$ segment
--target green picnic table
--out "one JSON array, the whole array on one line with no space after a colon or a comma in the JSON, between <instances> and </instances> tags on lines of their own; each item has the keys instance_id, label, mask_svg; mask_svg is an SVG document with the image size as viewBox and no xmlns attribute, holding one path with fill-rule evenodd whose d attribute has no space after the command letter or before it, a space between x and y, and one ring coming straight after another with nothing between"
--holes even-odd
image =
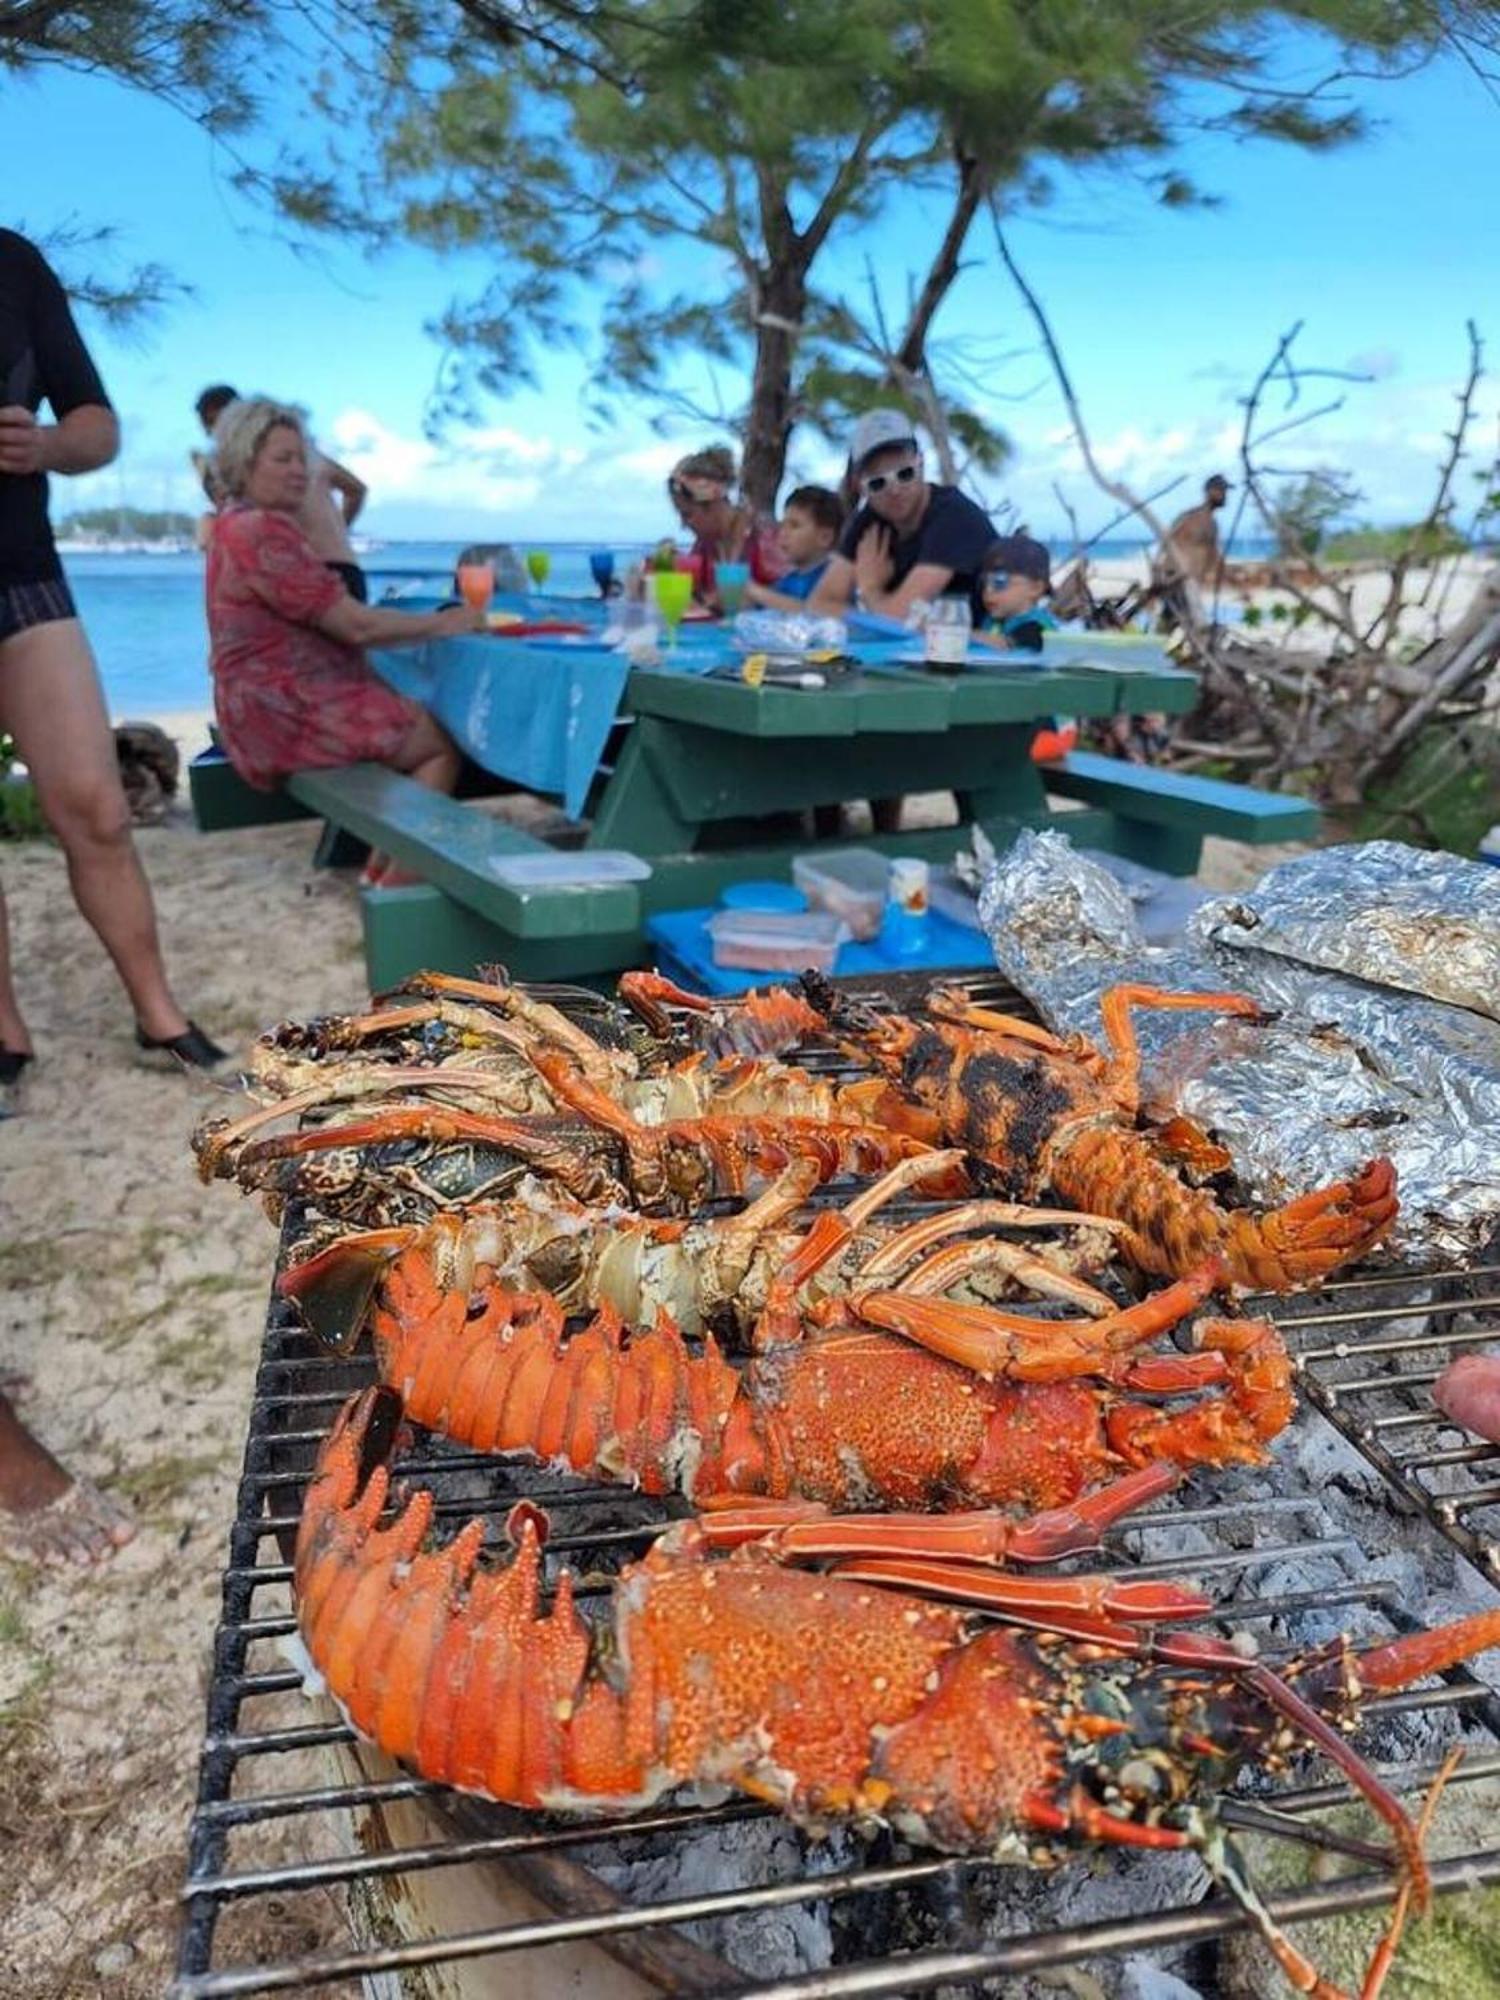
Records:
<instances>
[{"instance_id":1,"label":"green picnic table","mask_svg":"<svg viewBox=\"0 0 1500 2000\"><path fill-rule=\"evenodd\" d=\"M948 861L977 823L1001 849L1024 827L1060 827L1078 844L1106 849L1177 874L1194 872L1205 832L1258 841L1304 837L1316 828L1317 812L1305 802L1076 753L1043 767L1030 755L1037 729L1055 718L1190 710L1197 685L1148 640L1062 639L1045 667L984 659L953 675L897 663L893 648L867 647L864 666L822 688L751 685L723 673L728 649L699 633L679 665L632 670L620 698L611 757L600 764L587 802L587 849L624 850L650 865L649 877L635 882L517 887L495 878L506 857L550 852L546 843L374 765L299 774L286 787L298 805L381 847L424 878L420 886L364 895L366 957L377 988L422 965L467 970L488 959L525 978L597 976L642 962L644 920L657 912L709 905L733 881L789 876L792 859L820 844L793 828L774 829L775 816L877 797L953 791L961 825L868 836L861 842L883 851ZM565 647L494 648L495 674L564 670ZM497 777L510 777L506 740L466 740L463 747ZM589 671L581 650L566 662L574 676ZM444 646L427 650L440 675Z\"/></svg>"}]
</instances>

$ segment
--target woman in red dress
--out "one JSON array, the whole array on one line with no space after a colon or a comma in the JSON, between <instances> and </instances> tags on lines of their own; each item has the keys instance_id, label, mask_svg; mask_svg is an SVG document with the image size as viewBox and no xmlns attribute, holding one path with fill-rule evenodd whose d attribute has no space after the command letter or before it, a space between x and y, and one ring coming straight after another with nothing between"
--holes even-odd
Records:
<instances>
[{"instance_id":1,"label":"woman in red dress","mask_svg":"<svg viewBox=\"0 0 1500 2000\"><path fill-rule=\"evenodd\" d=\"M308 487L308 447L297 411L265 399L245 399L229 407L215 429L215 472L228 498L214 525L207 557L207 602L217 718L224 749L239 775L257 789L272 789L293 772L366 761L384 764L437 791L451 791L459 766L458 751L430 713L381 682L364 658L364 646L409 643L482 629L484 614L461 606L426 614L360 604L312 547L294 518ZM390 882L395 871L379 856L366 872L366 882Z\"/></svg>"}]
</instances>

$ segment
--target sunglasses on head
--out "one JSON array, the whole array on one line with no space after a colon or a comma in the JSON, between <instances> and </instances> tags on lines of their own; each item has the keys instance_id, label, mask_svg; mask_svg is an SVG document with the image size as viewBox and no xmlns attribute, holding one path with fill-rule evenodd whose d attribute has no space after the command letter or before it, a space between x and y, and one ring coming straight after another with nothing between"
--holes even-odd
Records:
<instances>
[{"instance_id":1,"label":"sunglasses on head","mask_svg":"<svg viewBox=\"0 0 1500 2000\"><path fill-rule=\"evenodd\" d=\"M667 482L670 497L677 503L693 506L710 506L720 495L721 490L708 482L692 482L672 477Z\"/></svg>"},{"instance_id":2,"label":"sunglasses on head","mask_svg":"<svg viewBox=\"0 0 1500 2000\"><path fill-rule=\"evenodd\" d=\"M911 462L893 469L890 473L876 474L860 479L861 492L867 497L874 497L893 485L908 485L919 476L920 468L917 463Z\"/></svg>"}]
</instances>

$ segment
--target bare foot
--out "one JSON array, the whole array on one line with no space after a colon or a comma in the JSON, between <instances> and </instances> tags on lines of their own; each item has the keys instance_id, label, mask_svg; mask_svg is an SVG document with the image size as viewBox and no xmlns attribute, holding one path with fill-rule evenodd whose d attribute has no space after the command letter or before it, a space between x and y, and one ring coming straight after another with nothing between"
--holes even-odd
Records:
<instances>
[{"instance_id":1,"label":"bare foot","mask_svg":"<svg viewBox=\"0 0 1500 2000\"><path fill-rule=\"evenodd\" d=\"M128 1512L86 1480L75 1480L37 1438L21 1423L4 1394L0 1392L0 1551L23 1560L92 1564L132 1539L136 1526Z\"/></svg>"}]
</instances>

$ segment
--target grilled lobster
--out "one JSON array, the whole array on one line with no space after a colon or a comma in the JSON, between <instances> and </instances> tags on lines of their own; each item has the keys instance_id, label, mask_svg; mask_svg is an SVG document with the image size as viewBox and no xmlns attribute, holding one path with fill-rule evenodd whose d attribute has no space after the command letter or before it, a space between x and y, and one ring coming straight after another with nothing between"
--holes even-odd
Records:
<instances>
[{"instance_id":1,"label":"grilled lobster","mask_svg":"<svg viewBox=\"0 0 1500 2000\"><path fill-rule=\"evenodd\" d=\"M501 1202L439 1213L419 1206L417 1223L406 1227L391 1210L398 1198L388 1183L361 1182L357 1153L321 1155L322 1162L347 1161L351 1179L330 1202L377 1226L310 1250L279 1282L312 1329L331 1346L345 1346L357 1338L387 1268L406 1252L429 1265L437 1291L470 1294L498 1281L519 1290L546 1290L572 1315L610 1306L626 1320L649 1323L664 1311L690 1336L712 1328L743 1347L772 1304L809 1309L861 1282L867 1290L901 1281L918 1259L925 1259L926 1288L983 1303L1034 1291L1101 1315L1114 1303L1080 1276L1105 1264L1119 1226L1095 1217L986 1200L948 1208L901 1227L885 1224L880 1209L953 1155L923 1155L902 1163L835 1212L826 1212L808 1229L791 1220L812 1188L817 1169L800 1163L739 1214L681 1222L589 1207L526 1177ZM968 1231L1060 1229L1062 1241L968 1239ZM323 1199L303 1178L298 1191Z\"/></svg>"},{"instance_id":2,"label":"grilled lobster","mask_svg":"<svg viewBox=\"0 0 1500 2000\"><path fill-rule=\"evenodd\" d=\"M959 1157L880 1124L826 1122L820 1119L717 1117L641 1125L564 1064L551 1071L587 1109L584 1119L509 1118L428 1104L388 1103L357 1120L230 1144L223 1127L201 1128L194 1138L202 1178L236 1178L244 1188L304 1193L326 1206L338 1186L354 1181L368 1189L393 1172L398 1184L410 1186L417 1171L433 1200L450 1177L458 1191L442 1202L482 1199L528 1171L554 1181L580 1200L619 1203L670 1214L695 1209L708 1200L765 1187L794 1162L810 1162L822 1182L839 1176L877 1177L896 1164L925 1156L943 1161L930 1192L951 1195L970 1190ZM315 1163L328 1154L348 1156L331 1169Z\"/></svg>"},{"instance_id":3,"label":"grilled lobster","mask_svg":"<svg viewBox=\"0 0 1500 2000\"><path fill-rule=\"evenodd\" d=\"M566 1572L543 1613L541 1536L535 1509L512 1510L513 1559L505 1569L479 1568L485 1524L472 1519L445 1548L425 1551L434 1498L422 1490L381 1527L400 1403L389 1391L371 1389L350 1400L322 1451L304 1506L293 1571L298 1624L313 1668L356 1729L426 1778L532 1809L631 1811L682 1785L727 1785L770 1802L815 1831L837 1818L896 1831L946 1851L1051 1866L1076 1844L1193 1850L1244 1905L1298 1991L1331 2000L1337 1993L1268 1917L1212 1809L1212 1795L1246 1761L1281 1767L1300 1737L1326 1752L1391 1828L1404 1881L1396 1919L1430 1893L1419 1830L1344 1739L1361 1695L1400 1688L1500 1641L1500 1611L1356 1653L1345 1641L1273 1673L1219 1640L1187 1632L1137 1636L1135 1625L1201 1613L1205 1601L1178 1586L1091 1577L1027 1580L997 1574L993 1560L1050 1558L1094 1538L1086 1516L997 1525L984 1562L970 1559L985 1517L843 1522L782 1510L678 1524L620 1577L597 1624L580 1616ZM845 1556L832 1575L785 1569L778 1555ZM1048 1628L1036 1632L995 1627L965 1604Z\"/></svg>"},{"instance_id":4,"label":"grilled lobster","mask_svg":"<svg viewBox=\"0 0 1500 2000\"><path fill-rule=\"evenodd\" d=\"M370 1321L379 1377L401 1394L412 1419L478 1450L525 1454L578 1473L623 1480L657 1494L677 1488L699 1506L732 1495L796 1496L848 1510L1060 1506L1131 1466L1256 1463L1293 1415L1289 1360L1277 1330L1265 1322L1205 1320L1196 1328L1196 1354L1138 1357L1137 1350L1201 1302L1219 1275L1211 1266L1130 1309L1097 1319L1062 1323L924 1297L921 1266L908 1289L861 1293L833 1302L827 1326L809 1330L787 1309L802 1274L794 1270L766 1313L772 1327L761 1358L742 1371L725 1360L711 1339L694 1355L666 1314L650 1329L626 1329L610 1308L570 1339L556 1299L494 1287L442 1289L431 1256L409 1249L388 1271ZM1204 1389L1217 1391L1178 1411L1138 1399Z\"/></svg>"},{"instance_id":5,"label":"grilled lobster","mask_svg":"<svg viewBox=\"0 0 1500 2000\"><path fill-rule=\"evenodd\" d=\"M1387 1159L1374 1159L1357 1174L1265 1214L1221 1205L1212 1192L1183 1180L1181 1168L1204 1178L1228 1170L1230 1156L1182 1118L1158 1132L1139 1129L1139 1055L1129 1015L1135 1006L1204 1009L1252 1020L1262 1018L1258 1003L1234 994L1172 993L1141 986L1111 987L1100 1000L1109 1055L1078 1037L1062 1039L1033 1024L974 1005L964 995L939 989L929 997L929 1020L882 1015L844 999L814 974L803 983L851 1052L878 1065L904 1095L936 1117L941 1140L967 1149L996 1175L998 1192L1029 1200L1046 1188L1078 1207L1115 1217L1129 1227L1121 1246L1137 1267L1158 1276L1178 1277L1207 1258L1222 1259L1234 1284L1278 1293L1306 1284L1367 1253L1388 1231L1397 1211L1394 1170Z\"/></svg>"}]
</instances>

